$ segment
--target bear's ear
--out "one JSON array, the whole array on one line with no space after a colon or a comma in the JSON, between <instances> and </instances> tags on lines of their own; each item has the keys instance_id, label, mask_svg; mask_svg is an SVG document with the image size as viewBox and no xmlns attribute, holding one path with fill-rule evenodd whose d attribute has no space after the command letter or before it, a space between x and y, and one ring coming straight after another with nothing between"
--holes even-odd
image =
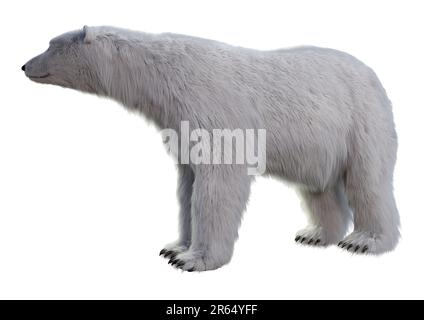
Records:
<instances>
[{"instance_id":1,"label":"bear's ear","mask_svg":"<svg viewBox=\"0 0 424 320\"><path fill-rule=\"evenodd\" d=\"M95 36L93 30L94 32L94 30L86 25L83 28L83 42L88 44L90 43L94 40Z\"/></svg>"}]
</instances>

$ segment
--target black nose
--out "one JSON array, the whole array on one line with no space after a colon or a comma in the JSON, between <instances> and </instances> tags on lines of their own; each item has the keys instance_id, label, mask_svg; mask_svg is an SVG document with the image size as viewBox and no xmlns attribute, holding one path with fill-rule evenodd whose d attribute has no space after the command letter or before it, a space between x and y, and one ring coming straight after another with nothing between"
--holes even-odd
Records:
<instances>
[{"instance_id":1,"label":"black nose","mask_svg":"<svg viewBox=\"0 0 424 320\"><path fill-rule=\"evenodd\" d=\"M26 67L26 65L23 65L21 68L22 71L25 71Z\"/></svg>"}]
</instances>

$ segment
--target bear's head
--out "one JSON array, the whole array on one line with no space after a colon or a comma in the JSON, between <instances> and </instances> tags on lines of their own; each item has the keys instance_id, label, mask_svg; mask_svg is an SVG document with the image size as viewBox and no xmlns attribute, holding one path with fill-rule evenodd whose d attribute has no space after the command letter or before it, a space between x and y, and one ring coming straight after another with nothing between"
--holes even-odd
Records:
<instances>
[{"instance_id":1,"label":"bear's head","mask_svg":"<svg viewBox=\"0 0 424 320\"><path fill-rule=\"evenodd\" d=\"M112 62L107 60L108 55L105 52L105 48L99 44L96 40L97 33L95 28L85 26L82 30L72 31L59 36L51 40L49 47L45 52L35 57L26 63L22 68L28 78L36 82L46 84L51 84L87 92L101 94L105 92L101 82L99 81L100 75ZM98 58L101 54L101 59Z\"/></svg>"}]
</instances>

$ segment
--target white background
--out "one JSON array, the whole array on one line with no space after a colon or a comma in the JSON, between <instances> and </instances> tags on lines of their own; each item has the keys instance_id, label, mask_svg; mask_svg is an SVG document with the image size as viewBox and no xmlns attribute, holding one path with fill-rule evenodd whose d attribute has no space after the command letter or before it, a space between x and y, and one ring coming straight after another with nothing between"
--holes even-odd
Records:
<instances>
[{"instance_id":1,"label":"white background","mask_svg":"<svg viewBox=\"0 0 424 320\"><path fill-rule=\"evenodd\" d=\"M422 1L226 1L4 1L0 6L1 40L0 171L0 298L41 298L218 299L271 298L423 298L424 275L424 213L422 205L423 124L424 25ZM305 226L306 220L294 191L279 181L261 178L254 184L249 206L243 222L232 262L219 270L202 273L183 273L172 268L157 254L163 245L177 237L176 171L173 162L166 153L157 130L138 115L129 113L112 101L52 86L45 86L30 82L19 69L26 61L45 50L51 38L67 31L80 28L84 25L112 25L150 32L169 32L189 34L259 49L269 49L306 44L336 48L351 53L375 69L392 100L400 145L395 176L395 191L402 222L403 238L395 252L380 257L354 256L333 247L324 250L297 246L293 240L296 231Z\"/></svg>"}]
</instances>

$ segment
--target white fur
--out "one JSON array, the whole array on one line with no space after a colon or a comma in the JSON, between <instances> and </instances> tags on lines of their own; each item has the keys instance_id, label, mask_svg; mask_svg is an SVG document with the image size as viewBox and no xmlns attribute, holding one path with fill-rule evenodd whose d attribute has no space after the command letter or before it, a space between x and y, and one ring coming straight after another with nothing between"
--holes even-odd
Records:
<instances>
[{"instance_id":1,"label":"white fur","mask_svg":"<svg viewBox=\"0 0 424 320\"><path fill-rule=\"evenodd\" d=\"M50 50L28 62L26 72L34 81L64 86L109 97L118 101L130 109L139 111L161 128L171 128L178 132L181 121L189 121L192 129L267 129L266 158L266 174L283 178L298 185L299 191L310 214L310 226L298 234L298 242L327 245L341 241L340 246L351 251L377 254L394 249L399 237L399 218L392 190L392 177L396 158L397 142L390 102L378 78L371 69L350 55L335 50L311 47L265 51L240 48L214 41L173 34L155 35L108 27L90 27L78 32L69 33L55 39ZM181 238L165 252L171 253L173 263L184 270L208 270L217 268L230 261L242 214L248 200L252 178L247 175L245 165L196 165L192 163L179 166L180 178L179 190ZM354 232L342 241L352 214L353 210Z\"/></svg>"}]
</instances>

